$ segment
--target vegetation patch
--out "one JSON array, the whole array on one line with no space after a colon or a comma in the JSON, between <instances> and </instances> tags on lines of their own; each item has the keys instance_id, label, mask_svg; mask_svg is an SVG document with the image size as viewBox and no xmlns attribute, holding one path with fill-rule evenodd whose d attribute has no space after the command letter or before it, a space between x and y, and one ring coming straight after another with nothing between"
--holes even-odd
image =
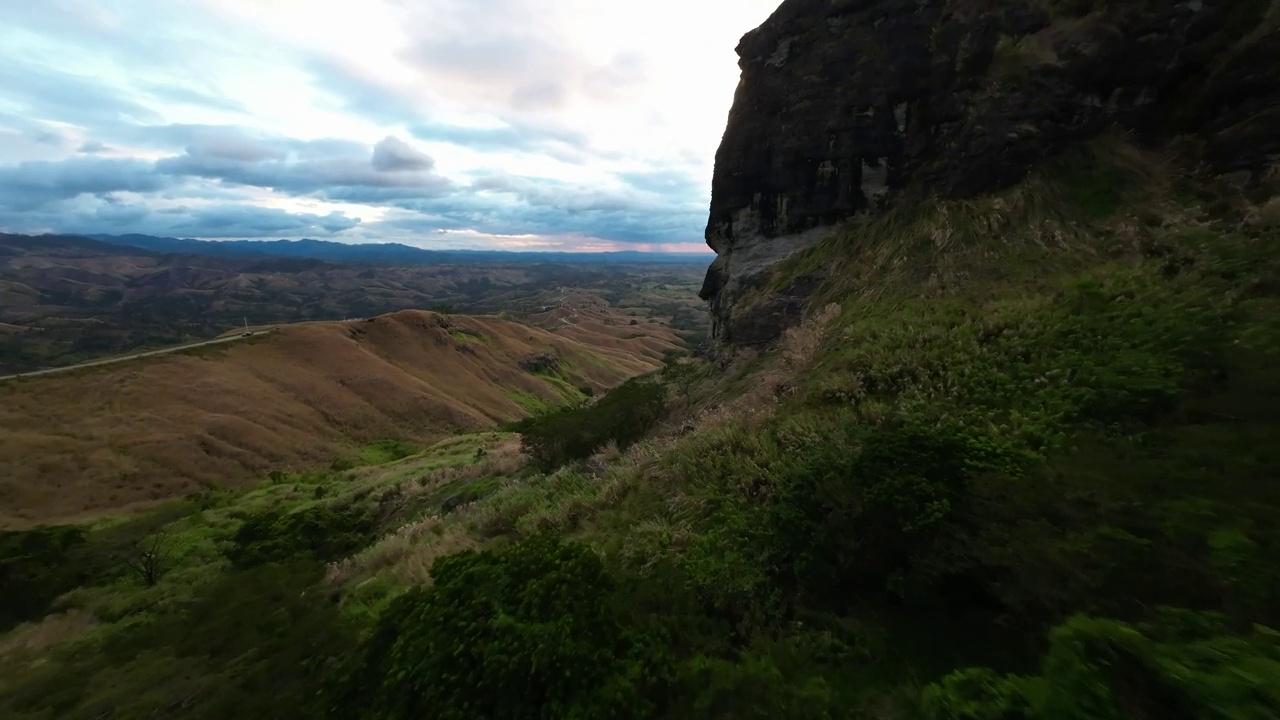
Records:
<instances>
[{"instance_id":1,"label":"vegetation patch","mask_svg":"<svg viewBox=\"0 0 1280 720\"><path fill-rule=\"evenodd\" d=\"M613 586L600 559L586 546L561 543L552 536L540 535L502 551L467 552L438 559L432 569L433 586L404 593L385 611L363 651L355 656L334 716L363 718L414 717L427 713L439 718L646 717L653 712L646 690L661 679L659 644L628 627L626 616L613 601Z\"/></svg>"},{"instance_id":2,"label":"vegetation patch","mask_svg":"<svg viewBox=\"0 0 1280 720\"><path fill-rule=\"evenodd\" d=\"M366 446L361 452L361 465L379 465L394 462L409 457L418 453L420 449L402 441L394 440L385 440Z\"/></svg>"},{"instance_id":3,"label":"vegetation patch","mask_svg":"<svg viewBox=\"0 0 1280 720\"><path fill-rule=\"evenodd\" d=\"M535 415L551 411L557 408L556 404L533 393L514 389L503 389L503 395L522 408L526 414Z\"/></svg>"},{"instance_id":4,"label":"vegetation patch","mask_svg":"<svg viewBox=\"0 0 1280 720\"><path fill-rule=\"evenodd\" d=\"M477 329L463 327L452 329L449 334L456 340L463 343L477 345L493 345L492 341Z\"/></svg>"},{"instance_id":5,"label":"vegetation patch","mask_svg":"<svg viewBox=\"0 0 1280 720\"><path fill-rule=\"evenodd\" d=\"M623 449L643 437L665 410L666 389L661 383L632 379L590 404L576 407L563 408L555 412L532 417L512 425L511 429L521 434L524 449L543 469L551 469L568 462L586 458L611 441Z\"/></svg>"},{"instance_id":6,"label":"vegetation patch","mask_svg":"<svg viewBox=\"0 0 1280 720\"><path fill-rule=\"evenodd\" d=\"M1261 627L1244 634L1233 633L1221 616L1168 609L1160 613L1160 621L1134 625L1078 615L1053 631L1040 674L1031 676L1001 676L985 669L966 669L951 674L924 690L921 715L930 720L950 720L1018 717L1086 719L1134 717L1262 717L1280 713L1280 634Z\"/></svg>"}]
</instances>

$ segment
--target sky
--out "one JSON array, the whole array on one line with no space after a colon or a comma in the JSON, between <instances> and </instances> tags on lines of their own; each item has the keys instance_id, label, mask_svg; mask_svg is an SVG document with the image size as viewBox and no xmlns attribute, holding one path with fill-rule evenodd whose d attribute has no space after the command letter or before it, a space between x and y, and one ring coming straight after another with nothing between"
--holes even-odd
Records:
<instances>
[{"instance_id":1,"label":"sky","mask_svg":"<svg viewBox=\"0 0 1280 720\"><path fill-rule=\"evenodd\" d=\"M713 163L739 76L735 46L742 35L764 21L781 0L0 0L0 230L24 233L136 233L209 239L306 237L347 242L400 242L421 247L567 251L702 251Z\"/></svg>"}]
</instances>

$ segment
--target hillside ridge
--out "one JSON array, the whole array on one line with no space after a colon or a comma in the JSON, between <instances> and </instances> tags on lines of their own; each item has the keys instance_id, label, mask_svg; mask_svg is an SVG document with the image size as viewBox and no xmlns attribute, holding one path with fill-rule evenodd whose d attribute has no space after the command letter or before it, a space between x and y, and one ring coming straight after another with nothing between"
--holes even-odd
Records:
<instances>
[{"instance_id":1,"label":"hillside ridge","mask_svg":"<svg viewBox=\"0 0 1280 720\"><path fill-rule=\"evenodd\" d=\"M678 348L678 338L655 326L627 341L596 328L576 328L572 337L494 317L449 316L427 311L402 311L365 320L281 326L268 335L163 356L0 383L0 464L10 469L0 481L4 524L18 524L144 505L212 487L234 487L261 477L271 470L299 469L330 463L364 444L392 440L421 444L457 433L485 429L558 404L573 402L661 365L663 354ZM521 361L550 353L556 364L537 373L522 368Z\"/></svg>"}]
</instances>

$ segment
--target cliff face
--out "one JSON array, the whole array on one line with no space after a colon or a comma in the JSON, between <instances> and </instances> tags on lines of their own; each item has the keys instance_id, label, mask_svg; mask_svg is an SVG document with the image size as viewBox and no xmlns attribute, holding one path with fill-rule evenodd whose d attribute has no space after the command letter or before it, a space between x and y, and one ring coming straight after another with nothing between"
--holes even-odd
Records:
<instances>
[{"instance_id":1,"label":"cliff face","mask_svg":"<svg viewBox=\"0 0 1280 720\"><path fill-rule=\"evenodd\" d=\"M803 310L806 281L746 307L742 295L766 281L777 262L819 241L841 220L888 206L901 190L913 186L951 198L972 195L1016 182L1042 158L1117 123L1150 140L1195 132L1207 142L1207 160L1221 172L1259 169L1280 159L1280 7L1269 0L787 0L762 26L744 36L737 48L742 74L716 163L706 241L717 252L701 294L711 304L714 336L732 344L768 343Z\"/></svg>"}]
</instances>

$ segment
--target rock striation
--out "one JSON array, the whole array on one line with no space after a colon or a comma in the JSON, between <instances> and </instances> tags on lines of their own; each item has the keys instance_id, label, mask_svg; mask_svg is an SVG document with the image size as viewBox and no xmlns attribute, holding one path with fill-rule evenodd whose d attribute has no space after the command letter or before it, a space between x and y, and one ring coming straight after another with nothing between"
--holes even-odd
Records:
<instances>
[{"instance_id":1,"label":"rock striation","mask_svg":"<svg viewBox=\"0 0 1280 720\"><path fill-rule=\"evenodd\" d=\"M742 75L716 161L706 241L716 253L700 295L711 304L714 337L739 346L770 342L803 311L807 280L745 307L743 297L767 281L778 262L822 240L841 220L887 207L903 189L914 186L948 197L969 196L1016 182L1041 159L1117 124L1152 139L1194 132L1205 140L1210 161L1222 172L1260 172L1280 158L1280 6L1268 0L786 0L764 24L744 36L737 47Z\"/></svg>"}]
</instances>

